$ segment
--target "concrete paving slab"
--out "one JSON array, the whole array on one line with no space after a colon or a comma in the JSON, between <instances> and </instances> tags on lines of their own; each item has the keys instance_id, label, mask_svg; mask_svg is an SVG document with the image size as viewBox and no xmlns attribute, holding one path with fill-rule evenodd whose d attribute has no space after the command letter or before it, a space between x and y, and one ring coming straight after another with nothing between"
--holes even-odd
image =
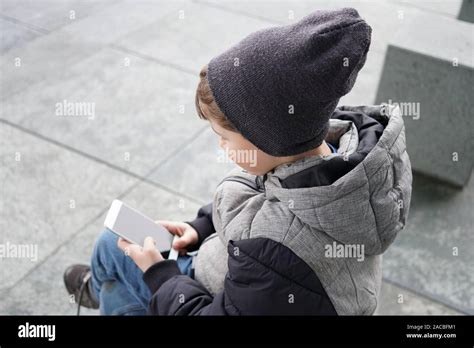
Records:
<instances>
[{"instance_id":1,"label":"concrete paving slab","mask_svg":"<svg viewBox=\"0 0 474 348\"><path fill-rule=\"evenodd\" d=\"M0 85L0 100L3 101L10 96L23 91L43 81L55 78L60 78L64 71L64 67L70 67L85 58L97 52L101 48L96 45L88 45L81 43L75 42L73 37L63 32L59 31L52 34L42 36L31 42L27 45L13 48L0 57L0 74L2 77L2 82Z\"/></svg>"},{"instance_id":2,"label":"concrete paving slab","mask_svg":"<svg viewBox=\"0 0 474 348\"><path fill-rule=\"evenodd\" d=\"M83 19L48 34L44 35L28 45L13 49L0 58L0 74L3 80L0 86L0 100L3 100L32 86L44 81L54 81L63 77L66 70L88 57L97 53L105 46L109 45L122 36L158 19L173 9L179 7L180 2L159 1L155 2L140 1L123 1L111 6L107 6ZM20 67L17 63L20 58Z\"/></svg>"},{"instance_id":3,"label":"concrete paving slab","mask_svg":"<svg viewBox=\"0 0 474 348\"><path fill-rule=\"evenodd\" d=\"M367 0L365 1L345 0L327 1L323 0L283 1L268 1L262 0L252 1L248 0L244 1L236 1L198 0L198 3L212 7L226 10L232 13L236 13L254 18L254 17L261 18L270 22L281 25L293 23L317 10L324 10L337 9L345 7L352 7L358 10L359 14L366 20L373 29L372 34L371 50L384 54L388 42L396 33L401 26L403 26L405 21L416 17L424 11L418 8L388 1Z\"/></svg>"},{"instance_id":4,"label":"concrete paving slab","mask_svg":"<svg viewBox=\"0 0 474 348\"><path fill-rule=\"evenodd\" d=\"M474 239L472 232L474 221L472 213L472 204L474 197L474 181L471 177L469 185L462 191L441 185L434 180L418 175L414 175L413 191L410 211L406 229L402 231L384 256L384 277L396 284L433 298L463 312L473 314L474 300Z\"/></svg>"},{"instance_id":5,"label":"concrete paving slab","mask_svg":"<svg viewBox=\"0 0 474 348\"><path fill-rule=\"evenodd\" d=\"M196 115L194 104L194 95L199 77L194 76L107 48L71 67L63 66L57 68L63 71L61 78L44 82L34 88L7 99L0 111L0 117L106 162L144 176L162 160L176 150L185 145L204 124Z\"/></svg>"},{"instance_id":6,"label":"concrete paving slab","mask_svg":"<svg viewBox=\"0 0 474 348\"><path fill-rule=\"evenodd\" d=\"M15 47L21 47L26 43L33 40L42 35L35 31L0 17L0 55L4 54L11 49Z\"/></svg>"},{"instance_id":7,"label":"concrete paving slab","mask_svg":"<svg viewBox=\"0 0 474 348\"><path fill-rule=\"evenodd\" d=\"M461 313L449 307L408 290L385 281L382 284L381 294L379 298L379 305L376 311L375 315L460 315Z\"/></svg>"},{"instance_id":8,"label":"concrete paving slab","mask_svg":"<svg viewBox=\"0 0 474 348\"><path fill-rule=\"evenodd\" d=\"M95 1L93 0L2 0L0 3L0 13L45 30L52 31L82 19L95 12L114 3L112 0Z\"/></svg>"},{"instance_id":9,"label":"concrete paving slab","mask_svg":"<svg viewBox=\"0 0 474 348\"><path fill-rule=\"evenodd\" d=\"M75 22L75 23L64 28L64 32L81 41L91 44L99 44L106 45L112 43L129 34L135 32L141 28L145 27L151 23L164 23L171 13L177 13L178 10L190 2L190 0L157 0L153 1L147 0L123 0L116 3L112 6L107 6L80 21ZM160 35L158 30L154 35Z\"/></svg>"},{"instance_id":10,"label":"concrete paving slab","mask_svg":"<svg viewBox=\"0 0 474 348\"><path fill-rule=\"evenodd\" d=\"M170 62L174 64L197 73L214 56L233 45L250 33L269 26L268 22L224 11L211 7L198 4L185 4L180 8L157 21L130 34L117 41L116 45L153 57L162 61Z\"/></svg>"},{"instance_id":11,"label":"concrete paving slab","mask_svg":"<svg viewBox=\"0 0 474 348\"><path fill-rule=\"evenodd\" d=\"M0 197L0 219L2 254L0 273L0 289L4 289L12 286L52 253L57 246L71 238L78 229L98 214L110 201L133 184L135 180L108 167L85 158L0 122L0 150L2 165L0 171L1 192Z\"/></svg>"},{"instance_id":12,"label":"concrete paving slab","mask_svg":"<svg viewBox=\"0 0 474 348\"><path fill-rule=\"evenodd\" d=\"M176 154L149 176L149 179L155 182L160 183L179 192L185 193L201 201L208 202L212 200L216 187L229 171L237 166L233 163L228 161L224 152L219 148L218 141L218 137L208 126L198 137L192 144Z\"/></svg>"},{"instance_id":13,"label":"concrete paving slab","mask_svg":"<svg viewBox=\"0 0 474 348\"><path fill-rule=\"evenodd\" d=\"M98 218L91 222L86 228L75 235L72 239L62 246L42 264L37 267L31 275L24 279L15 287L0 298L0 315L45 315L75 315L77 306L70 301L67 293L64 287L62 278L65 268L72 264L81 263L90 264L90 257L95 240L103 228L103 222L105 218L105 213ZM145 183L141 183L124 197L121 200L152 218L182 221L194 218L200 206L179 195L175 195ZM80 313L88 315L98 314L98 311L83 309ZM96 210L101 211L108 206L104 205Z\"/></svg>"},{"instance_id":14,"label":"concrete paving slab","mask_svg":"<svg viewBox=\"0 0 474 348\"><path fill-rule=\"evenodd\" d=\"M460 10L462 0L395 0L392 2L403 4L404 6L413 7L419 8L425 12L430 12L434 14L438 14L447 16L452 18L456 18Z\"/></svg>"}]
</instances>

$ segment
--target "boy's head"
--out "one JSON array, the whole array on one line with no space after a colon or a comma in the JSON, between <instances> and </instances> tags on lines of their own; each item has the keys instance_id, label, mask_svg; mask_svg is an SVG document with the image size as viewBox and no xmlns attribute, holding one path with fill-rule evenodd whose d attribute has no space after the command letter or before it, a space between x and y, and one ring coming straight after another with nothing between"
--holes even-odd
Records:
<instances>
[{"instance_id":1,"label":"boy's head","mask_svg":"<svg viewBox=\"0 0 474 348\"><path fill-rule=\"evenodd\" d=\"M236 163L253 174L262 175L278 165L309 155L321 153L329 125L329 119L341 97L351 90L359 71L364 64L370 43L371 29L359 16L355 9L346 8L334 11L317 11L294 24L257 31L212 60L200 73L200 80L196 94L196 106L199 116L209 121L213 129L220 137L220 146L229 153ZM248 161L252 157L256 161Z\"/></svg>"},{"instance_id":2,"label":"boy's head","mask_svg":"<svg viewBox=\"0 0 474 348\"><path fill-rule=\"evenodd\" d=\"M216 104L209 86L207 75L207 65L200 71L200 81L196 93L196 107L199 117L209 121L212 129L219 137L219 145L229 156L235 163L252 174L259 175L263 175L278 165L285 159L269 155L258 148L243 136L231 122L226 117Z\"/></svg>"}]
</instances>

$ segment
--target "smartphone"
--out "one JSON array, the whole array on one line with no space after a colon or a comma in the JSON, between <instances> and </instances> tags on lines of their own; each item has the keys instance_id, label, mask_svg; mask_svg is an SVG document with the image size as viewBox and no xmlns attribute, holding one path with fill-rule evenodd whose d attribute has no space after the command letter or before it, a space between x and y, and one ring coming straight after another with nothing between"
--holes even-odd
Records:
<instances>
[{"instance_id":1,"label":"smartphone","mask_svg":"<svg viewBox=\"0 0 474 348\"><path fill-rule=\"evenodd\" d=\"M145 238L149 236L153 237L156 242L157 249L161 252L172 250L174 255L176 251L171 248L173 236L166 228L134 209L128 206L119 200L114 200L112 203L105 220L104 225L107 228L129 242L143 246Z\"/></svg>"}]
</instances>

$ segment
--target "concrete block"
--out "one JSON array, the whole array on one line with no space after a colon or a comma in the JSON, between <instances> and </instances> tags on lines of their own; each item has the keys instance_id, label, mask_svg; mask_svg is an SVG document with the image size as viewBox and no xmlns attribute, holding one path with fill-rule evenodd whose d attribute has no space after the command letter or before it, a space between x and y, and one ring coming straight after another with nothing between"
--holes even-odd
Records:
<instances>
[{"instance_id":1,"label":"concrete block","mask_svg":"<svg viewBox=\"0 0 474 348\"><path fill-rule=\"evenodd\" d=\"M472 172L473 160L472 130L473 126L473 99L474 67L473 46L473 25L443 16L423 14L412 20L406 21L388 47L376 99L377 103L400 103L406 127L407 146L414 170L458 186L465 186Z\"/></svg>"},{"instance_id":2,"label":"concrete block","mask_svg":"<svg viewBox=\"0 0 474 348\"><path fill-rule=\"evenodd\" d=\"M460 11L458 17L459 20L465 21L469 22L474 23L474 1L472 0L463 0Z\"/></svg>"}]
</instances>

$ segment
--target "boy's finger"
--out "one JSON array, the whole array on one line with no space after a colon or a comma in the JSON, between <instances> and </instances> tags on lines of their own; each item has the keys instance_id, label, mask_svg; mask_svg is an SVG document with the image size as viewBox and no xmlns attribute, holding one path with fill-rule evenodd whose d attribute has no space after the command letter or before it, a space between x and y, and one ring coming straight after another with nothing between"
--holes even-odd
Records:
<instances>
[{"instance_id":1,"label":"boy's finger","mask_svg":"<svg viewBox=\"0 0 474 348\"><path fill-rule=\"evenodd\" d=\"M136 244L131 244L127 247L126 247L124 251L126 255L132 257L130 258L135 259L135 256L140 255L142 252L142 247Z\"/></svg>"},{"instance_id":2,"label":"boy's finger","mask_svg":"<svg viewBox=\"0 0 474 348\"><path fill-rule=\"evenodd\" d=\"M120 249L124 251L125 251L125 249L129 247L131 245L133 245L131 243L127 241L122 238L119 238L117 244Z\"/></svg>"},{"instance_id":3,"label":"boy's finger","mask_svg":"<svg viewBox=\"0 0 474 348\"><path fill-rule=\"evenodd\" d=\"M155 220L154 222L158 224L160 224L166 227L167 227L168 224L169 226L169 221L167 220Z\"/></svg>"},{"instance_id":4,"label":"boy's finger","mask_svg":"<svg viewBox=\"0 0 474 348\"><path fill-rule=\"evenodd\" d=\"M181 234L181 230L174 224L176 223L172 221L162 220L158 220L154 222L160 224L163 226L171 233L176 235L180 235Z\"/></svg>"},{"instance_id":5,"label":"boy's finger","mask_svg":"<svg viewBox=\"0 0 474 348\"><path fill-rule=\"evenodd\" d=\"M157 220L154 222L162 225L167 228L169 228L174 227L174 223L173 221L165 220Z\"/></svg>"},{"instance_id":6,"label":"boy's finger","mask_svg":"<svg viewBox=\"0 0 474 348\"><path fill-rule=\"evenodd\" d=\"M146 237L144 241L144 245L143 247L144 251L153 250L157 249L156 248L156 244L155 240L151 237Z\"/></svg>"},{"instance_id":7,"label":"boy's finger","mask_svg":"<svg viewBox=\"0 0 474 348\"><path fill-rule=\"evenodd\" d=\"M121 238L120 237L117 243L118 247L128 256L132 257L138 253L141 252L141 246L131 243Z\"/></svg>"},{"instance_id":8,"label":"boy's finger","mask_svg":"<svg viewBox=\"0 0 474 348\"><path fill-rule=\"evenodd\" d=\"M173 248L176 249L181 249L186 247L191 241L189 236L185 234L176 240L173 244Z\"/></svg>"}]
</instances>

